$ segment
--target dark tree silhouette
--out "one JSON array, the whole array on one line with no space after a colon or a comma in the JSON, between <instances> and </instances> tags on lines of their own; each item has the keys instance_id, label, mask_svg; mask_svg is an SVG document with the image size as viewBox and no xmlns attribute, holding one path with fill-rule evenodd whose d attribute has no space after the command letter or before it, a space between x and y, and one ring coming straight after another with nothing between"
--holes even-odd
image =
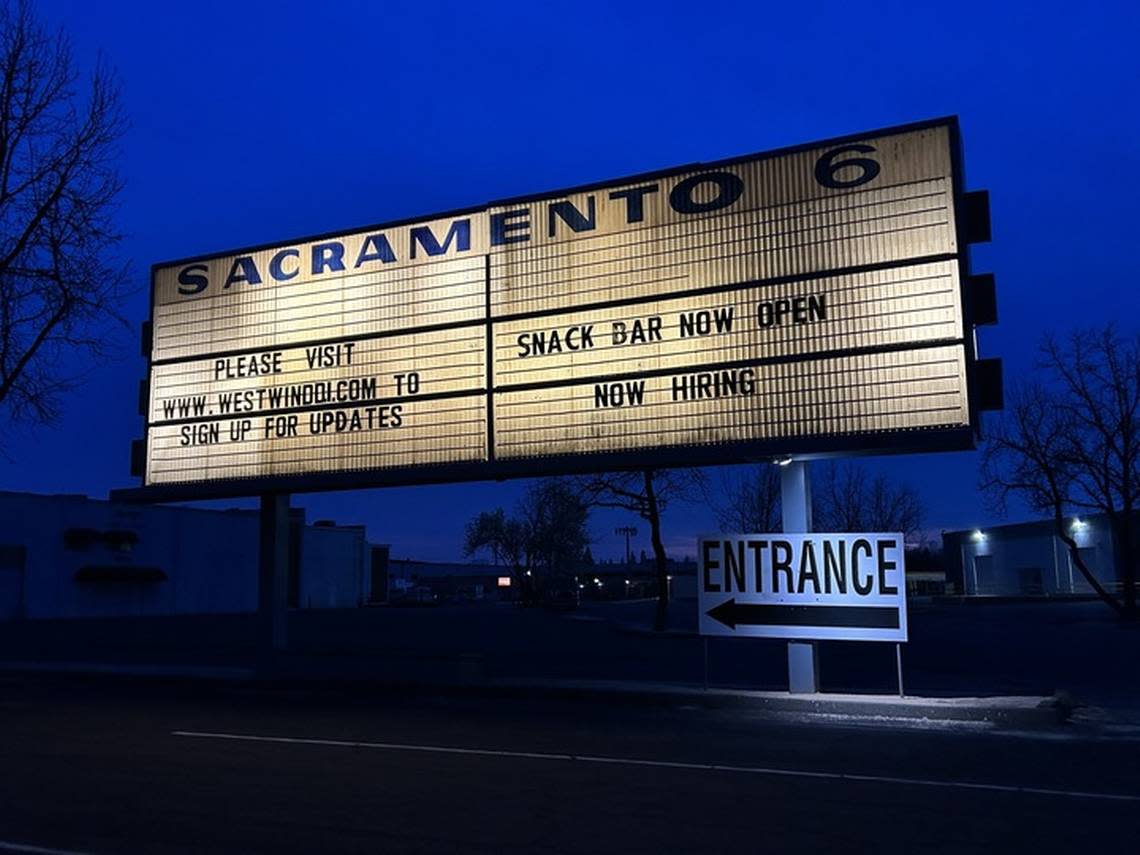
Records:
<instances>
[{"instance_id":1,"label":"dark tree silhouette","mask_svg":"<svg viewBox=\"0 0 1140 855\"><path fill-rule=\"evenodd\" d=\"M1063 341L1050 334L1042 340L1036 376L1015 387L1000 418L991 427L982 461L981 481L1001 510L1012 495L1020 498L1033 510L1050 514L1057 537L1066 545L1073 564L1096 592L1122 619L1136 620L1137 511L1140 500L1140 334L1124 337L1111 325L1102 329L1075 331ZM1075 538L1064 522L1067 515L1080 511L1102 513L1108 520L1112 535L1114 561L1121 588L1119 597L1105 588L1084 563Z\"/></svg>"},{"instance_id":2,"label":"dark tree silhouette","mask_svg":"<svg viewBox=\"0 0 1140 855\"><path fill-rule=\"evenodd\" d=\"M649 523L655 562L658 591L654 620L654 630L663 632L668 626L668 561L662 538L661 514L674 502L694 500L703 494L705 480L702 471L694 469L652 470L642 471L604 473L579 479L579 494L588 506L626 510L636 514Z\"/></svg>"},{"instance_id":3,"label":"dark tree silhouette","mask_svg":"<svg viewBox=\"0 0 1140 855\"><path fill-rule=\"evenodd\" d=\"M587 524L589 510L569 481L550 478L532 483L520 501L514 515L509 516L501 509L480 513L467 524L463 551L469 556L482 552L488 552L495 562L508 568L524 602L533 604L540 600L546 583L554 576L574 573L587 554L589 539Z\"/></svg>"},{"instance_id":4,"label":"dark tree silhouette","mask_svg":"<svg viewBox=\"0 0 1140 855\"><path fill-rule=\"evenodd\" d=\"M779 531L781 527L781 477L777 466L772 464L762 464L748 469L743 473L736 473L721 476L720 498L713 501L719 525L723 531L738 533L758 533Z\"/></svg>"},{"instance_id":5,"label":"dark tree silhouette","mask_svg":"<svg viewBox=\"0 0 1140 855\"><path fill-rule=\"evenodd\" d=\"M81 82L65 35L49 32L36 21L28 3L0 3L0 407L9 417L49 423L57 414L59 397L83 372L75 367L105 353L111 325L122 322L116 311L127 275L113 255L120 238L112 220L120 187L117 144L126 127L114 74L100 60L87 82ZM66 358L74 349L82 352L87 359Z\"/></svg>"},{"instance_id":6,"label":"dark tree silhouette","mask_svg":"<svg viewBox=\"0 0 1140 855\"><path fill-rule=\"evenodd\" d=\"M922 524L923 508L917 492L909 485L895 483L884 475L869 476L865 468L855 463L838 463L832 462L821 471L823 477L813 479L814 528L821 531L852 532L900 532L908 536L916 533Z\"/></svg>"}]
</instances>

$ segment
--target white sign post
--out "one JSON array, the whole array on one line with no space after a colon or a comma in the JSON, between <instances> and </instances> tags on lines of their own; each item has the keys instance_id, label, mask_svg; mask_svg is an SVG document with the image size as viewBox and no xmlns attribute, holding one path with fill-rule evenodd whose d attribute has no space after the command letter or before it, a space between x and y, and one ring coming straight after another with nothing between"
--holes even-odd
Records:
<instances>
[{"instance_id":1,"label":"white sign post","mask_svg":"<svg viewBox=\"0 0 1140 855\"><path fill-rule=\"evenodd\" d=\"M806 461L788 461L780 464L782 530L787 533L808 533L813 529L810 468ZM819 691L819 663L815 641L789 640L787 649L788 659L789 691L793 693L815 693Z\"/></svg>"}]
</instances>

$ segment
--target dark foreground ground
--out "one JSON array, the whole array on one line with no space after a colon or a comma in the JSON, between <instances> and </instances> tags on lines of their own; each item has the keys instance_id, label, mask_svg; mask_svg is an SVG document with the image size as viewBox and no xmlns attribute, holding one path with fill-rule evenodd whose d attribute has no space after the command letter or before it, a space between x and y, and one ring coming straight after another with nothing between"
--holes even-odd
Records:
<instances>
[{"instance_id":1,"label":"dark foreground ground","mask_svg":"<svg viewBox=\"0 0 1140 855\"><path fill-rule=\"evenodd\" d=\"M0 852L486 852L664 853L683 852L1134 852L1140 807L1140 743L929 729L887 730L764 721L746 712L557 701L527 701L339 691L270 691L212 686L0 677Z\"/></svg>"},{"instance_id":2,"label":"dark foreground ground","mask_svg":"<svg viewBox=\"0 0 1140 855\"><path fill-rule=\"evenodd\" d=\"M492 603L417 609L388 608L293 612L289 618L290 652L279 665L290 675L436 684L507 680L608 680L703 685L706 675L705 641L688 632L696 625L696 603L674 602L670 626L680 631L660 638L646 631L652 603L594 603L568 615ZM1087 703L1108 708L1140 711L1140 626L1121 626L1099 602L913 605L910 609L910 640L902 653L907 694L931 696L1019 694L1049 695L1064 689ZM168 618L50 621L0 624L0 670L6 662L139 664L242 668L255 663L255 621L248 615ZM787 688L786 644L777 641L715 638L708 641L707 678L711 686L781 690ZM897 688L894 645L870 643L823 643L820 650L822 686L826 691L893 692Z\"/></svg>"}]
</instances>

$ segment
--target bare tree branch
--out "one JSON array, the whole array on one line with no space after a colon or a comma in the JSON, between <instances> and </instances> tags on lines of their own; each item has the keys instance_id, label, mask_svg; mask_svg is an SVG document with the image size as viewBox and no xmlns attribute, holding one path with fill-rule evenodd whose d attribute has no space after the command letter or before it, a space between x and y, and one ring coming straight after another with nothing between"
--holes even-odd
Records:
<instances>
[{"instance_id":1,"label":"bare tree branch","mask_svg":"<svg viewBox=\"0 0 1140 855\"><path fill-rule=\"evenodd\" d=\"M654 621L654 629L661 632L668 627L668 561L663 542L661 517L666 508L678 501L690 501L703 497L705 490L705 475L700 469L648 470L643 471L617 472L582 477L577 480L577 492L588 506L622 509L636 514L649 523L657 576L658 592Z\"/></svg>"},{"instance_id":2,"label":"bare tree branch","mask_svg":"<svg viewBox=\"0 0 1140 855\"><path fill-rule=\"evenodd\" d=\"M119 141L126 128L116 77L100 59L85 84L75 69L68 40L62 33L50 34L35 19L27 2L0 2L0 407L9 417L44 422L54 419L60 398L80 377L67 367L77 349L93 358L105 355L113 327L126 324L117 311L127 280L127 269L113 257L121 238L113 222L122 183L117 170Z\"/></svg>"},{"instance_id":3,"label":"bare tree branch","mask_svg":"<svg viewBox=\"0 0 1140 855\"><path fill-rule=\"evenodd\" d=\"M781 480L777 466L770 464L762 464L749 468L745 473L732 475L722 474L719 493L722 498L714 504L719 525L724 531L740 533L758 533L778 531L781 525Z\"/></svg>"},{"instance_id":4,"label":"bare tree branch","mask_svg":"<svg viewBox=\"0 0 1140 855\"><path fill-rule=\"evenodd\" d=\"M910 485L894 483L881 474L869 479L866 469L858 464L847 462L841 464L832 462L824 469L822 478L813 483L815 527L825 531L850 532L873 532L896 531L908 536L916 533L921 527L924 511L918 492Z\"/></svg>"},{"instance_id":5,"label":"bare tree branch","mask_svg":"<svg viewBox=\"0 0 1140 855\"><path fill-rule=\"evenodd\" d=\"M1054 334L1043 337L1037 369L1041 379L1015 387L1004 416L993 425L982 461L982 484L1000 508L1011 495L1021 498L1031 509L1050 514L1056 535L1067 547L1074 565L1097 594L1124 619L1136 619L1137 506L1140 488L1140 335L1123 339L1112 325L1099 330L1076 330L1062 342ZM1119 597L1107 589L1085 564L1076 542L1065 525L1065 517L1078 509L1104 514L1111 528L1114 559L1121 588Z\"/></svg>"}]
</instances>

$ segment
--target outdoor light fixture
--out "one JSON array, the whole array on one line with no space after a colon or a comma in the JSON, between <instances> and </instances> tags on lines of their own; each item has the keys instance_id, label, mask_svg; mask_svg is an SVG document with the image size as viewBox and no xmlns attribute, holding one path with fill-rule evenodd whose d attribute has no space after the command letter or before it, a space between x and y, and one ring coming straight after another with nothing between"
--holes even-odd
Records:
<instances>
[{"instance_id":1,"label":"outdoor light fixture","mask_svg":"<svg viewBox=\"0 0 1140 855\"><path fill-rule=\"evenodd\" d=\"M1083 521L1078 518L1074 518L1071 528L1075 531L1079 531L1084 530L1087 526L1087 522Z\"/></svg>"},{"instance_id":2,"label":"outdoor light fixture","mask_svg":"<svg viewBox=\"0 0 1140 855\"><path fill-rule=\"evenodd\" d=\"M793 462L791 456L785 456L787 457L776 458L774 462L780 466L788 466Z\"/></svg>"},{"instance_id":3,"label":"outdoor light fixture","mask_svg":"<svg viewBox=\"0 0 1140 855\"><path fill-rule=\"evenodd\" d=\"M973 540L978 541L982 541L986 539L986 535L980 530L975 530L972 536Z\"/></svg>"}]
</instances>

